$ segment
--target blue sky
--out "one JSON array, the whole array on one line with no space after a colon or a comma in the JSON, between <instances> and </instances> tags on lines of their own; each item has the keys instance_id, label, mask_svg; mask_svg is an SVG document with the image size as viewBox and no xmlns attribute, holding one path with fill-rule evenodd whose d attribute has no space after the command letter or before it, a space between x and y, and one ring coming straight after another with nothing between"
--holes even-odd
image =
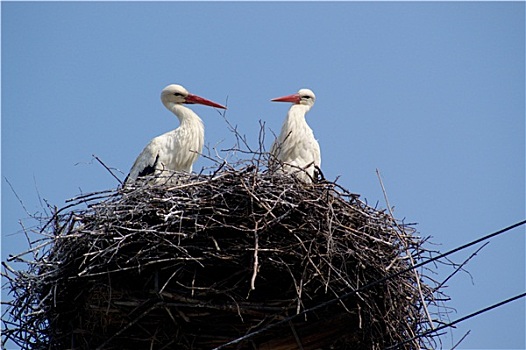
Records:
<instances>
[{"instance_id":1,"label":"blue sky","mask_svg":"<svg viewBox=\"0 0 526 350\"><path fill-rule=\"evenodd\" d=\"M76 194L114 188L118 183L91 157L95 154L109 166L122 170L122 180L148 140L177 126L177 119L160 104L160 90L169 83L179 83L194 93L229 106L227 117L256 146L260 120L277 133L289 106L270 102L271 98L293 93L306 86L316 93L317 101L307 118L322 148L322 169L329 180L339 177L339 183L374 204L386 207L375 170L379 168L396 217L418 223L419 234L430 237L442 252L525 218L525 2L178 2L132 3L72 2L66 3L2 2L2 130L2 259L27 247L18 221L34 225L5 180L11 183L29 213L42 212L42 199L59 207ZM525 291L525 231L523 226L493 240L466 266L471 275L462 272L448 282L449 306L456 308L451 320ZM464 322L441 338L447 350L470 329L461 349L525 349L525 301L521 300ZM224 120L210 107L192 106L205 122L207 144L218 149L232 147L233 139ZM472 253L472 249L451 257L458 263ZM211 161L201 158L193 169L211 165ZM444 277L449 271L441 269L437 278ZM273 139L268 132L266 143L268 148Z\"/></svg>"}]
</instances>

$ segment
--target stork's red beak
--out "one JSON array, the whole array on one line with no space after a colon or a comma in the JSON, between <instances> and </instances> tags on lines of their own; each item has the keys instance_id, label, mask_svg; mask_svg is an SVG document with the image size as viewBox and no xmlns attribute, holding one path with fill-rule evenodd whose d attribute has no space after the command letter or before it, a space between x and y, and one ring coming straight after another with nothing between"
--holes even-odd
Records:
<instances>
[{"instance_id":1,"label":"stork's red beak","mask_svg":"<svg viewBox=\"0 0 526 350\"><path fill-rule=\"evenodd\" d=\"M185 98L185 103L190 104L200 104L222 109L226 109L228 108L224 106L199 96L191 94L187 94L189 95Z\"/></svg>"},{"instance_id":2,"label":"stork's red beak","mask_svg":"<svg viewBox=\"0 0 526 350\"><path fill-rule=\"evenodd\" d=\"M284 102L299 103L301 99L300 95L296 93L296 94L289 95L272 99L271 101L276 102Z\"/></svg>"}]
</instances>

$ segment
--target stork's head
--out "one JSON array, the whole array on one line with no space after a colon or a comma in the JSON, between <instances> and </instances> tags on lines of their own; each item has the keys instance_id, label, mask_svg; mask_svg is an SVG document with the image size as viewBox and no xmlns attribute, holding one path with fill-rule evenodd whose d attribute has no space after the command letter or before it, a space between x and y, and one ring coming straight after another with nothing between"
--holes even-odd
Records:
<instances>
[{"instance_id":1,"label":"stork's head","mask_svg":"<svg viewBox=\"0 0 526 350\"><path fill-rule=\"evenodd\" d=\"M226 107L214 102L199 96L189 93L183 86L175 84L171 84L164 88L161 93L161 100L165 106L169 107L169 105L178 104L200 104L223 109L226 109Z\"/></svg>"},{"instance_id":2,"label":"stork's head","mask_svg":"<svg viewBox=\"0 0 526 350\"><path fill-rule=\"evenodd\" d=\"M304 88L305 89L300 89L297 93L290 95L285 96L272 99L271 101L276 102L292 102L290 103L305 105L310 107L314 104L316 97L312 90Z\"/></svg>"}]
</instances>

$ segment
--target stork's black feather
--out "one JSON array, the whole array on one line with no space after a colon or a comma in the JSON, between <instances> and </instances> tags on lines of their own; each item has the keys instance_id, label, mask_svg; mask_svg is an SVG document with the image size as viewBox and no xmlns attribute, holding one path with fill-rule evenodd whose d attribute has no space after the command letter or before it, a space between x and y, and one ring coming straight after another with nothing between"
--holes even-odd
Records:
<instances>
[{"instance_id":1,"label":"stork's black feather","mask_svg":"<svg viewBox=\"0 0 526 350\"><path fill-rule=\"evenodd\" d=\"M141 177L150 175L154 174L156 167L157 164L159 159L159 155L157 155L153 164L151 165L146 166L144 169L139 172L138 177Z\"/></svg>"}]
</instances>

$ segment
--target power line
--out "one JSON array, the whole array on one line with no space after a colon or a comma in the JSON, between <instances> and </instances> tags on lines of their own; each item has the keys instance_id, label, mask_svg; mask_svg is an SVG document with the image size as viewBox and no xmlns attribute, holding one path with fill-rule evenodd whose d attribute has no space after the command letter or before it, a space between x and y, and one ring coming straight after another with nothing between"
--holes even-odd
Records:
<instances>
[{"instance_id":1,"label":"power line","mask_svg":"<svg viewBox=\"0 0 526 350\"><path fill-rule=\"evenodd\" d=\"M388 350L395 349L400 346L410 342L416 339L424 337L428 335L439 331L476 316L506 304L521 298L526 297L526 292L513 297L492 305L485 308L462 317L449 323L443 325L434 329L430 329L420 334L408 339L404 341L388 347L383 350Z\"/></svg>"},{"instance_id":2,"label":"power line","mask_svg":"<svg viewBox=\"0 0 526 350\"><path fill-rule=\"evenodd\" d=\"M231 345L233 345L263 333L275 327L289 322L298 317L346 299L354 295L359 292L366 290L376 285L387 281L400 275L408 272L450 255L457 252L504 233L520 226L526 224L526 220L521 221L472 241L441 254L407 268L374 281L352 290L338 297L304 310L298 313L266 326L260 329L247 334L217 347L211 350L219 350ZM460 319L455 321L458 323L464 319ZM425 335L421 335L416 337L421 337Z\"/></svg>"}]
</instances>

